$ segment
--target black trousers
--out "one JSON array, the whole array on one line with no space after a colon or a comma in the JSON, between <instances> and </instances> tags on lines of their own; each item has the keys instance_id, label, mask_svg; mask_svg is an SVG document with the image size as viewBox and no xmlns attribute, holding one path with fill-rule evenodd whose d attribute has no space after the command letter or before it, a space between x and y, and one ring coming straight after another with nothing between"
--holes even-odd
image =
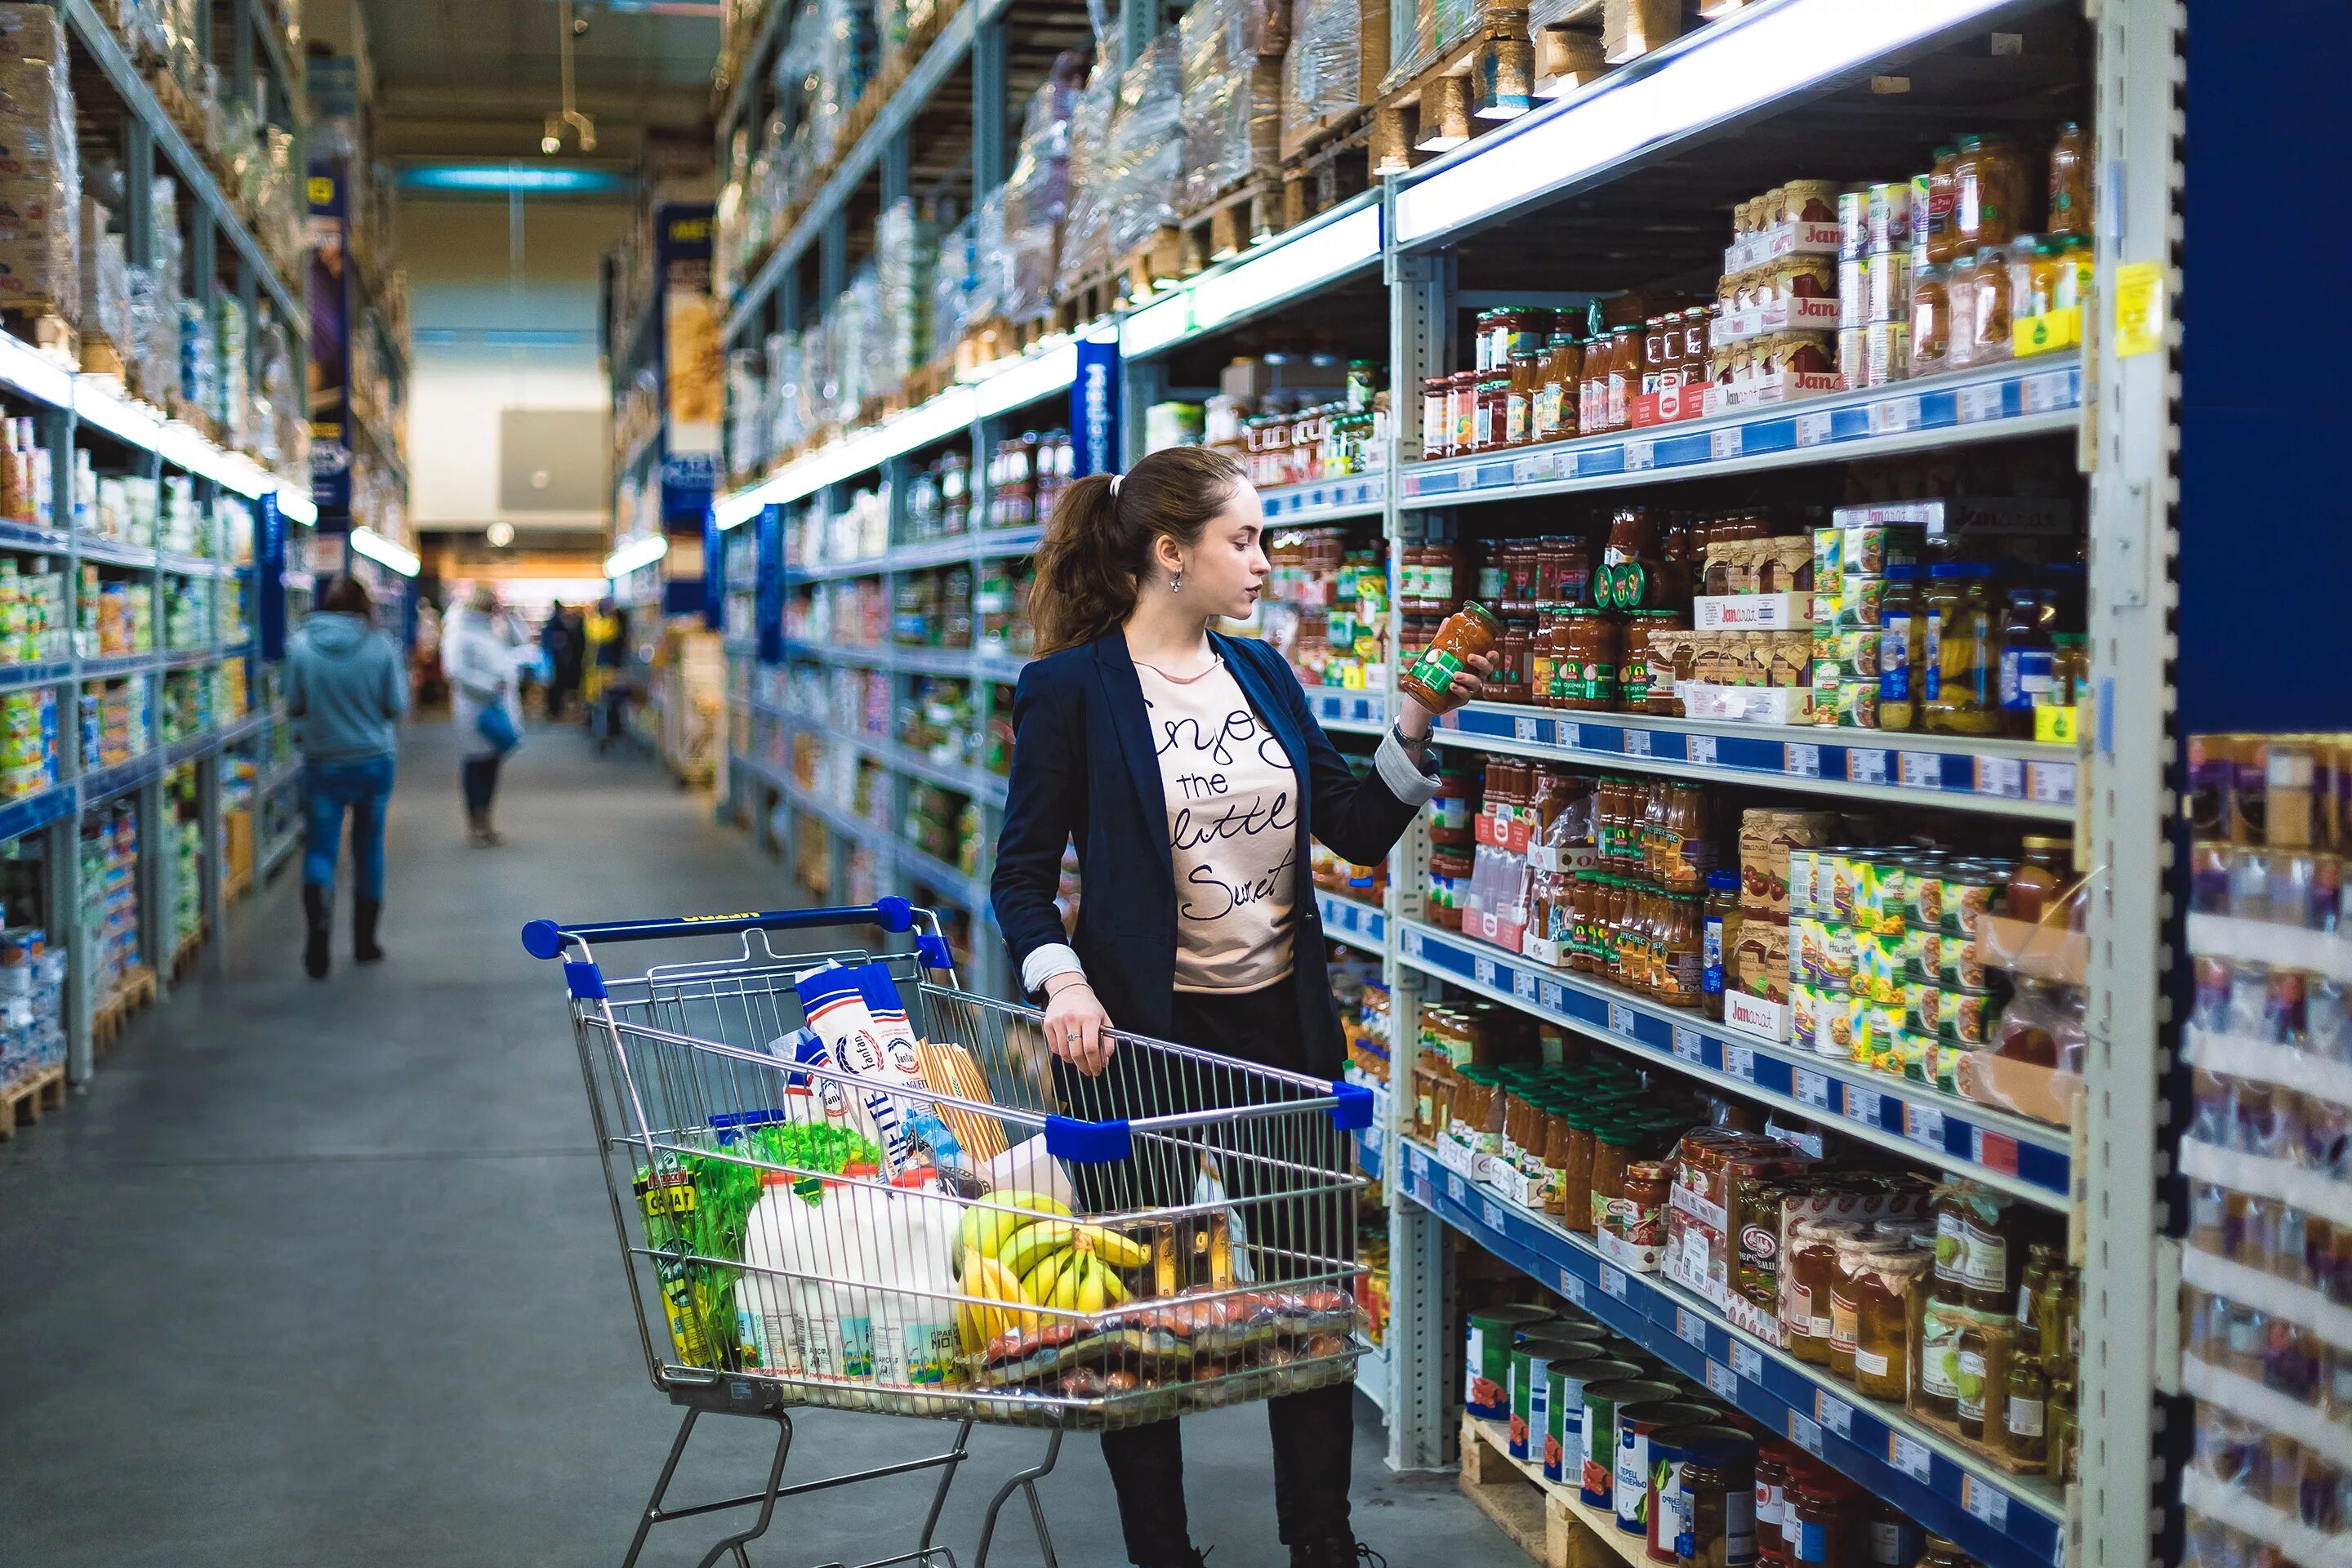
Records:
<instances>
[{"instance_id":1,"label":"black trousers","mask_svg":"<svg viewBox=\"0 0 2352 1568\"><path fill-rule=\"evenodd\" d=\"M1274 1494L1279 1539L1286 1545L1350 1538L1349 1502L1353 1435L1352 1385L1342 1383L1266 1401L1274 1456ZM1102 1448L1114 1482L1129 1559L1143 1568L1181 1562L1189 1542L1180 1422L1172 1419L1104 1432ZM1304 1068L1290 979L1246 993L1176 993L1171 1039L1202 1049L1290 1071ZM1253 1222L1274 1230L1268 1241L1323 1233L1333 1216L1293 1214L1284 1205L1250 1207ZM1326 1235L1316 1245L1352 1252L1353 1237ZM1160 1202L1188 1203L1190 1191L1164 1194ZM1141 1114L1191 1108L1158 1105L1136 1108ZM1105 1077L1118 1078L1118 1058ZM1260 1263L1260 1279L1276 1271Z\"/></svg>"},{"instance_id":2,"label":"black trousers","mask_svg":"<svg viewBox=\"0 0 2352 1568\"><path fill-rule=\"evenodd\" d=\"M491 805L499 768L503 759L502 754L464 758L461 766L461 781L465 801L469 813L478 816L488 812Z\"/></svg>"}]
</instances>

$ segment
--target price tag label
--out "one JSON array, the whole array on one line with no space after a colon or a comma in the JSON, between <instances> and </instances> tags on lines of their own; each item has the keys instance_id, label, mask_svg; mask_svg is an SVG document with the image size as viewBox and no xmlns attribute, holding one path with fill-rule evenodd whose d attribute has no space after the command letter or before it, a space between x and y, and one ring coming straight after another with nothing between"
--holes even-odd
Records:
<instances>
[{"instance_id":1,"label":"price tag label","mask_svg":"<svg viewBox=\"0 0 2352 1568\"><path fill-rule=\"evenodd\" d=\"M1420 960L1424 954L1424 942L1423 935L1418 931L1408 930L1402 935L1402 946L1405 957Z\"/></svg>"},{"instance_id":2,"label":"price tag label","mask_svg":"<svg viewBox=\"0 0 2352 1568\"><path fill-rule=\"evenodd\" d=\"M1559 1271L1559 1289L1561 1295L1579 1307L1583 1307L1586 1299L1585 1282L1563 1268Z\"/></svg>"},{"instance_id":3,"label":"price tag label","mask_svg":"<svg viewBox=\"0 0 2352 1568\"><path fill-rule=\"evenodd\" d=\"M1706 1363L1706 1382L1709 1390L1718 1397L1727 1401L1736 1401L1738 1397L1738 1380L1731 1368L1721 1363L1711 1360Z\"/></svg>"},{"instance_id":4,"label":"price tag label","mask_svg":"<svg viewBox=\"0 0 2352 1568\"><path fill-rule=\"evenodd\" d=\"M1822 1432L1820 1424L1791 1409L1788 1415L1790 1439L1809 1453L1818 1458L1822 1455Z\"/></svg>"},{"instance_id":5,"label":"price tag label","mask_svg":"<svg viewBox=\"0 0 2352 1568\"><path fill-rule=\"evenodd\" d=\"M1514 464L1514 482L1520 485L1554 477L1557 471L1557 454L1547 453L1518 458Z\"/></svg>"},{"instance_id":6,"label":"price tag label","mask_svg":"<svg viewBox=\"0 0 2352 1568\"><path fill-rule=\"evenodd\" d=\"M1691 1065L1703 1065L1703 1047L1702 1037L1696 1030L1676 1025L1672 1030L1672 1051L1675 1058Z\"/></svg>"},{"instance_id":7,"label":"price tag label","mask_svg":"<svg viewBox=\"0 0 2352 1568\"><path fill-rule=\"evenodd\" d=\"M1515 969L1512 973L1512 987L1515 996L1524 1001L1531 1001L1535 999L1538 988L1537 977L1529 971Z\"/></svg>"},{"instance_id":8,"label":"price tag label","mask_svg":"<svg viewBox=\"0 0 2352 1568\"><path fill-rule=\"evenodd\" d=\"M1963 1478L1963 1504L1968 1512L1996 1531L2005 1531L2008 1505L2008 1497L1978 1476L1969 1475Z\"/></svg>"},{"instance_id":9,"label":"price tag label","mask_svg":"<svg viewBox=\"0 0 2352 1568\"><path fill-rule=\"evenodd\" d=\"M1801 447L1825 444L1832 438L1832 416L1827 412L1801 413L1796 419L1796 444Z\"/></svg>"},{"instance_id":10,"label":"price tag label","mask_svg":"<svg viewBox=\"0 0 2352 1568\"><path fill-rule=\"evenodd\" d=\"M1941 788L1943 780L1943 758L1939 753L1911 752L1899 752L1899 775L1904 787L1933 790Z\"/></svg>"},{"instance_id":11,"label":"price tag label","mask_svg":"<svg viewBox=\"0 0 2352 1568\"><path fill-rule=\"evenodd\" d=\"M2000 798L2015 799L2022 797L2024 784L2024 765L2019 759L1983 756L1977 761L1977 789L1979 794Z\"/></svg>"},{"instance_id":12,"label":"price tag label","mask_svg":"<svg viewBox=\"0 0 2352 1568\"><path fill-rule=\"evenodd\" d=\"M1644 729L1628 728L1623 731L1622 752L1629 756L1649 757L1652 753L1652 733Z\"/></svg>"},{"instance_id":13,"label":"price tag label","mask_svg":"<svg viewBox=\"0 0 2352 1568\"><path fill-rule=\"evenodd\" d=\"M1473 975L1479 984L1493 985L1496 982L1496 969L1493 960L1484 956L1475 956Z\"/></svg>"},{"instance_id":14,"label":"price tag label","mask_svg":"<svg viewBox=\"0 0 2352 1568\"><path fill-rule=\"evenodd\" d=\"M1801 1103L1827 1110L1830 1106L1830 1080L1823 1075L1808 1069L1797 1068L1794 1074L1795 1098Z\"/></svg>"},{"instance_id":15,"label":"price tag label","mask_svg":"<svg viewBox=\"0 0 2352 1568\"><path fill-rule=\"evenodd\" d=\"M1416 1148L1409 1151L1408 1173L1411 1177L1425 1179L1427 1173L1428 1157L1423 1152Z\"/></svg>"},{"instance_id":16,"label":"price tag label","mask_svg":"<svg viewBox=\"0 0 2352 1568\"><path fill-rule=\"evenodd\" d=\"M1692 734L1687 739L1687 759L1692 765L1715 766L1717 756L1717 737L1710 734Z\"/></svg>"},{"instance_id":17,"label":"price tag label","mask_svg":"<svg viewBox=\"0 0 2352 1568\"><path fill-rule=\"evenodd\" d=\"M1921 418L1921 405L1918 397L1913 395L1894 397L1871 405L1871 426L1874 434L1880 435L1904 432L1918 427Z\"/></svg>"},{"instance_id":18,"label":"price tag label","mask_svg":"<svg viewBox=\"0 0 2352 1568\"><path fill-rule=\"evenodd\" d=\"M1709 454L1712 460L1722 460L1739 458L1742 454L1742 431L1738 426L1711 430L1709 437Z\"/></svg>"},{"instance_id":19,"label":"price tag label","mask_svg":"<svg viewBox=\"0 0 2352 1568\"><path fill-rule=\"evenodd\" d=\"M1538 740L1538 721L1536 718L1526 716L1515 716L1513 721L1514 739L1524 743L1533 743Z\"/></svg>"},{"instance_id":20,"label":"price tag label","mask_svg":"<svg viewBox=\"0 0 2352 1568\"><path fill-rule=\"evenodd\" d=\"M1845 1112L1848 1118L1874 1127L1882 1125L1883 1097L1878 1091L1848 1083L1845 1087Z\"/></svg>"},{"instance_id":21,"label":"price tag label","mask_svg":"<svg viewBox=\"0 0 2352 1568\"><path fill-rule=\"evenodd\" d=\"M1760 1383L1762 1378L1762 1357L1759 1350L1753 1345L1735 1341L1732 1346L1732 1366L1738 1375L1748 1382Z\"/></svg>"},{"instance_id":22,"label":"price tag label","mask_svg":"<svg viewBox=\"0 0 2352 1568\"><path fill-rule=\"evenodd\" d=\"M1466 1198L1466 1187L1463 1177L1457 1173L1448 1172L1446 1178L1446 1189L1448 1197L1453 1201L1461 1202Z\"/></svg>"},{"instance_id":23,"label":"price tag label","mask_svg":"<svg viewBox=\"0 0 2352 1568\"><path fill-rule=\"evenodd\" d=\"M2028 414L2040 414L2062 411L2074 406L2077 401L2073 387L2072 375L2066 372L2053 372L2026 377L2022 385L2023 406Z\"/></svg>"},{"instance_id":24,"label":"price tag label","mask_svg":"<svg viewBox=\"0 0 2352 1568\"><path fill-rule=\"evenodd\" d=\"M1675 1309L1676 1316L1676 1334L1683 1342L1704 1352L1706 1347L1706 1323L1703 1318L1679 1306Z\"/></svg>"},{"instance_id":25,"label":"price tag label","mask_svg":"<svg viewBox=\"0 0 2352 1568\"><path fill-rule=\"evenodd\" d=\"M1816 1415L1820 1426L1843 1437L1850 1437L1853 1409L1845 1402L1823 1391L1816 1391Z\"/></svg>"},{"instance_id":26,"label":"price tag label","mask_svg":"<svg viewBox=\"0 0 2352 1568\"><path fill-rule=\"evenodd\" d=\"M2076 791L2076 766L2072 763L2036 763L2028 768L2031 797L2040 803L2071 806L2074 803Z\"/></svg>"},{"instance_id":27,"label":"price tag label","mask_svg":"<svg viewBox=\"0 0 2352 1568\"><path fill-rule=\"evenodd\" d=\"M1887 775L1888 753L1884 750L1865 748L1850 748L1846 754L1848 781L1854 784L1885 784Z\"/></svg>"},{"instance_id":28,"label":"price tag label","mask_svg":"<svg viewBox=\"0 0 2352 1568\"><path fill-rule=\"evenodd\" d=\"M1960 389L1958 396L1958 417L1962 423L1975 423L1999 419L2004 416L2003 389L2000 383L1968 386Z\"/></svg>"},{"instance_id":29,"label":"price tag label","mask_svg":"<svg viewBox=\"0 0 2352 1568\"><path fill-rule=\"evenodd\" d=\"M1505 1218L1501 1206L1493 1200L1482 1198L1481 1210L1483 1221L1489 1228L1499 1232L1504 1229Z\"/></svg>"},{"instance_id":30,"label":"price tag label","mask_svg":"<svg viewBox=\"0 0 2352 1568\"><path fill-rule=\"evenodd\" d=\"M1748 1047L1727 1045L1724 1049L1725 1069L1727 1075L1752 1084L1755 1080L1755 1053Z\"/></svg>"},{"instance_id":31,"label":"price tag label","mask_svg":"<svg viewBox=\"0 0 2352 1568\"><path fill-rule=\"evenodd\" d=\"M1627 472L1636 472L1653 469L1655 465L1654 441L1647 438L1628 439L1624 446L1625 460L1624 466Z\"/></svg>"},{"instance_id":32,"label":"price tag label","mask_svg":"<svg viewBox=\"0 0 2352 1568\"><path fill-rule=\"evenodd\" d=\"M1635 1034L1636 1016L1628 1005L1613 1001L1608 1004L1608 1026L1612 1033L1630 1037Z\"/></svg>"},{"instance_id":33,"label":"price tag label","mask_svg":"<svg viewBox=\"0 0 2352 1568\"><path fill-rule=\"evenodd\" d=\"M1945 1150L1945 1128L1943 1113L1939 1110L1914 1104L1906 1104L1906 1136L1914 1142L1938 1152Z\"/></svg>"},{"instance_id":34,"label":"price tag label","mask_svg":"<svg viewBox=\"0 0 2352 1568\"><path fill-rule=\"evenodd\" d=\"M1817 743L1791 742L1784 747L1784 773L1790 776L1817 778L1821 776L1822 763L1821 748Z\"/></svg>"},{"instance_id":35,"label":"price tag label","mask_svg":"<svg viewBox=\"0 0 2352 1568\"><path fill-rule=\"evenodd\" d=\"M1564 1009L1565 988L1560 983L1550 981L1540 981L1538 986L1538 1000L1541 1006L1547 1009L1556 1011Z\"/></svg>"},{"instance_id":36,"label":"price tag label","mask_svg":"<svg viewBox=\"0 0 2352 1568\"><path fill-rule=\"evenodd\" d=\"M1599 1276L1604 1293L1620 1301L1627 1300L1628 1283L1625 1274L1609 1264L1600 1264Z\"/></svg>"},{"instance_id":37,"label":"price tag label","mask_svg":"<svg viewBox=\"0 0 2352 1568\"><path fill-rule=\"evenodd\" d=\"M1898 1432L1891 1432L1889 1447L1889 1464L1924 1485L1930 1481L1932 1468L1931 1452L1926 1446Z\"/></svg>"}]
</instances>

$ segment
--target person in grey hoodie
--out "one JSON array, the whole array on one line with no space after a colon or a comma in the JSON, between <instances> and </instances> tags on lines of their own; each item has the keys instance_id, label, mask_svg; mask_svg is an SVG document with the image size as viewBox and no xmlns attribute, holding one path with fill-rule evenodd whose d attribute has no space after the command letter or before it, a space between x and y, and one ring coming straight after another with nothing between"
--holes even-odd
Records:
<instances>
[{"instance_id":1,"label":"person in grey hoodie","mask_svg":"<svg viewBox=\"0 0 2352 1568\"><path fill-rule=\"evenodd\" d=\"M384 823L394 776L397 719L407 710L407 682L402 656L391 638L373 626L371 599L363 584L347 574L334 581L316 610L289 640L286 697L303 756L307 829L303 870L303 899L306 920L305 970L313 978L324 978L330 968L332 889L345 810L352 813L352 845L356 883L353 910L354 961L365 963L383 958L376 932L384 892Z\"/></svg>"}]
</instances>

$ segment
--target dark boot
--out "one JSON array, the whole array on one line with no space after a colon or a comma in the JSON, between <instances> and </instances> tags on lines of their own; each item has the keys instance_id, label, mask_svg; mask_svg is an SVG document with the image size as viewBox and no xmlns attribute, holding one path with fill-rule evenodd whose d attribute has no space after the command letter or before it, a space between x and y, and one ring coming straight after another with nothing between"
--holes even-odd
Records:
<instances>
[{"instance_id":1,"label":"dark boot","mask_svg":"<svg viewBox=\"0 0 2352 1568\"><path fill-rule=\"evenodd\" d=\"M1176 1554L1144 1565L1141 1568L1207 1568L1206 1552L1188 1547Z\"/></svg>"},{"instance_id":2,"label":"dark boot","mask_svg":"<svg viewBox=\"0 0 2352 1568\"><path fill-rule=\"evenodd\" d=\"M386 955L375 940L383 900L358 897L354 900L353 917L354 961L363 963L380 962Z\"/></svg>"},{"instance_id":3,"label":"dark boot","mask_svg":"<svg viewBox=\"0 0 2352 1568\"><path fill-rule=\"evenodd\" d=\"M1291 1549L1291 1568L1385 1568L1386 1561L1381 1555L1349 1536L1293 1545Z\"/></svg>"},{"instance_id":4,"label":"dark boot","mask_svg":"<svg viewBox=\"0 0 2352 1568\"><path fill-rule=\"evenodd\" d=\"M324 978L329 973L331 962L331 889L320 885L306 882L303 887L303 903L306 923L306 935L303 961L306 973L314 979Z\"/></svg>"}]
</instances>

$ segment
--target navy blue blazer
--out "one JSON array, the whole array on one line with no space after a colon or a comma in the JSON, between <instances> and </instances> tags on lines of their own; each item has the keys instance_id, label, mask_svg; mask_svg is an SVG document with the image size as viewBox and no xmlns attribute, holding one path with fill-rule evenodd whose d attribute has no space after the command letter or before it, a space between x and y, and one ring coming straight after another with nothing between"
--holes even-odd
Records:
<instances>
[{"instance_id":1,"label":"navy blue blazer","mask_svg":"<svg viewBox=\"0 0 2352 1568\"><path fill-rule=\"evenodd\" d=\"M1015 973L1040 947L1066 943L1074 949L1097 997L1116 1026L1164 1038L1171 1025L1177 932L1176 899L1165 797L1140 684L1121 630L1114 631L1029 664L1019 678L1013 712L1015 737L1009 791L992 884L993 910L1011 949ZM1293 938L1300 1037L1306 1070L1336 1078L1345 1059L1344 1037L1328 980L1325 941L1308 876L1310 836L1354 864L1382 861L1428 796L1429 788L1395 788L1399 777L1434 787L1391 738L1382 744L1394 753L1360 781L1310 713L1298 680L1278 651L1262 642L1212 633L1212 640L1258 716L1281 742L1299 776ZM1054 902L1065 846L1075 837L1083 881L1076 931L1067 935Z\"/></svg>"}]
</instances>

